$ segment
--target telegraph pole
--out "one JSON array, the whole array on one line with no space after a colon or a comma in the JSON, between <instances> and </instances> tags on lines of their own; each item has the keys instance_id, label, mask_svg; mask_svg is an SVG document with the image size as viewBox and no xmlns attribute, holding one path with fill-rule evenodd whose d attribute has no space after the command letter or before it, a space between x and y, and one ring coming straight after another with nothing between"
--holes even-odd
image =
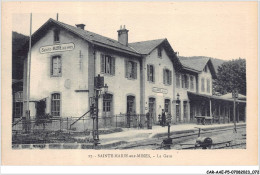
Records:
<instances>
[{"instance_id":1,"label":"telegraph pole","mask_svg":"<svg viewBox=\"0 0 260 175\"><path fill-rule=\"evenodd\" d=\"M32 25L32 13L30 13L30 29L29 46L29 50L27 62L27 87L26 91L27 89L26 109L26 115L25 120L26 118L25 125L25 131L28 132L29 132L30 128L27 121L30 119L30 109L29 105L30 101L30 76L31 60L31 41Z\"/></svg>"}]
</instances>

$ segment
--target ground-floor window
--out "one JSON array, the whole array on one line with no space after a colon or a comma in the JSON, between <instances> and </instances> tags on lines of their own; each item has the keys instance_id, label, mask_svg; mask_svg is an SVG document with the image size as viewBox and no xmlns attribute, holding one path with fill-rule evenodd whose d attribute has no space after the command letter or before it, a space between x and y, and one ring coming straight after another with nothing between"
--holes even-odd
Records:
<instances>
[{"instance_id":1,"label":"ground-floor window","mask_svg":"<svg viewBox=\"0 0 260 175\"><path fill-rule=\"evenodd\" d=\"M60 107L61 101L61 97L60 93L55 93L51 95L51 114L54 116L60 116L61 110L61 105Z\"/></svg>"},{"instance_id":2,"label":"ground-floor window","mask_svg":"<svg viewBox=\"0 0 260 175\"><path fill-rule=\"evenodd\" d=\"M14 103L15 109L14 114L15 112L14 117L16 118L20 118L22 116L23 112L23 102L16 102Z\"/></svg>"},{"instance_id":3,"label":"ground-floor window","mask_svg":"<svg viewBox=\"0 0 260 175\"><path fill-rule=\"evenodd\" d=\"M164 104L164 108L166 113L170 113L171 111L170 106L171 108L170 100L169 99L165 99Z\"/></svg>"},{"instance_id":4,"label":"ground-floor window","mask_svg":"<svg viewBox=\"0 0 260 175\"><path fill-rule=\"evenodd\" d=\"M156 102L155 98L151 98L153 97L149 98L149 113L152 117L155 123L156 111Z\"/></svg>"},{"instance_id":5,"label":"ground-floor window","mask_svg":"<svg viewBox=\"0 0 260 175\"><path fill-rule=\"evenodd\" d=\"M111 94L106 94L105 96L104 94L103 101L103 112L111 112L112 110L112 105L113 95Z\"/></svg>"}]
</instances>

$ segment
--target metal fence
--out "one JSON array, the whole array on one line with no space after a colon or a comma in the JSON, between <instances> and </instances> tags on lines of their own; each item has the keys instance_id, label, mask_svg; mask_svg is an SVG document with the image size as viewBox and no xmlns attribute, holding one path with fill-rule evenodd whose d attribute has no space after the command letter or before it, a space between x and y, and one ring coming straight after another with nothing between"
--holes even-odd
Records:
<instances>
[{"instance_id":1,"label":"metal fence","mask_svg":"<svg viewBox=\"0 0 260 175\"><path fill-rule=\"evenodd\" d=\"M19 122L14 121L12 129L14 131L18 131L25 130L25 126L31 130L40 130L57 131L68 130L81 131L92 130L93 128L93 120L90 116L86 116L81 118L75 117L63 117L47 119L41 119L40 123L38 119L38 122L33 116L32 119L27 120L23 119L16 120ZM98 119L98 125L100 129L113 128L139 128L139 129L148 127L148 125L151 125L153 121L151 116L150 118L143 114L117 114L119 115L101 116Z\"/></svg>"}]
</instances>

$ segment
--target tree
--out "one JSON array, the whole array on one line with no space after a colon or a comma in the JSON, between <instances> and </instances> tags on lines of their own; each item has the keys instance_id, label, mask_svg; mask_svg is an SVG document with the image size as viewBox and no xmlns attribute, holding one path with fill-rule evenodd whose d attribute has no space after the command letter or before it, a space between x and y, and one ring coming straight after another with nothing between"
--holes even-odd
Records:
<instances>
[{"instance_id":1,"label":"tree","mask_svg":"<svg viewBox=\"0 0 260 175\"><path fill-rule=\"evenodd\" d=\"M245 95L246 95L246 60L241 58L237 59L225 62L220 66L218 68L217 78L215 82L213 84L214 93L216 94L218 93L223 94L230 93L234 90L238 90L238 93Z\"/></svg>"}]
</instances>

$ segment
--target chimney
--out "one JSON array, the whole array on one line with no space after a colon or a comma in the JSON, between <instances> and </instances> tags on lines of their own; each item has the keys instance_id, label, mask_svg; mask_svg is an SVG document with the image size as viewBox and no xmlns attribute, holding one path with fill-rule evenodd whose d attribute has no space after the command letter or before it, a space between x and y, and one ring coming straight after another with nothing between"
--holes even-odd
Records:
<instances>
[{"instance_id":1,"label":"chimney","mask_svg":"<svg viewBox=\"0 0 260 175\"><path fill-rule=\"evenodd\" d=\"M76 27L80 29L84 30L85 24L76 24Z\"/></svg>"},{"instance_id":2,"label":"chimney","mask_svg":"<svg viewBox=\"0 0 260 175\"><path fill-rule=\"evenodd\" d=\"M122 24L120 27L120 30L116 31L118 32L118 42L119 42L124 45L127 46L128 44L128 31L130 30L125 29L125 24L122 29Z\"/></svg>"}]
</instances>

